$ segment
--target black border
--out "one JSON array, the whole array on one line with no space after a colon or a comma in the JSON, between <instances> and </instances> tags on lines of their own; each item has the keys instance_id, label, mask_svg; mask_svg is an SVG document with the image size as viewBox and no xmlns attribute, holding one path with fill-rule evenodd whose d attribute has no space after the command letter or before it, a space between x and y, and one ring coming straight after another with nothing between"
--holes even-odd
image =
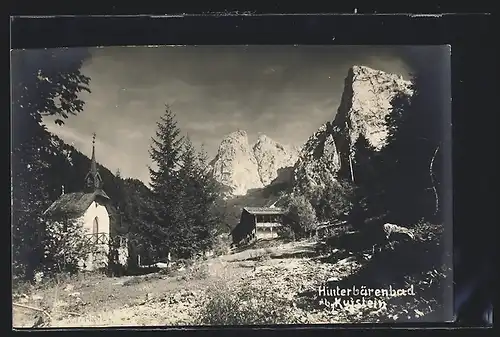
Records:
<instances>
[{"instance_id":1,"label":"black border","mask_svg":"<svg viewBox=\"0 0 500 337\"><path fill-rule=\"evenodd\" d=\"M493 68L496 63L493 42L492 16L481 14L464 14L429 16L395 15L362 15L373 10L359 10L357 15L351 14L352 7L345 15L258 15L238 15L230 10L198 10L198 14L210 12L223 12L218 14L192 15L176 17L153 17L145 15L140 17L94 17L18 18L11 20L11 49L58 47L122 45L203 44L430 44L452 44L453 121L454 247L467 256L463 266L456 266L460 271L456 277L456 287L460 287L462 277L464 281L478 271L478 261L489 260L490 266L494 266L492 258L493 236L487 233L493 224L488 213L494 209L493 198L487 198L485 191L492 184L487 178L487 168L495 168L486 162L496 153L494 148L485 149L489 145L493 145L494 123L487 120L493 114L491 100L495 97ZM51 6L52 14L75 13L75 8L67 4L61 7ZM286 329L288 334L297 331L320 330L319 326L310 326L303 329ZM13 9L12 14L26 13L26 9L20 5ZM107 14L124 14L111 4ZM457 12L437 6L433 12ZM32 8L30 15L48 15L38 10ZM178 13L194 12L185 8L169 12ZM251 327L261 333L275 329ZM365 329L374 325L356 325L355 329ZM388 328L390 324L378 324L375 328ZM278 6L268 12L282 13ZM242 329L219 328L241 333ZM402 328L417 326L406 324L397 326ZM193 329L168 329L173 332ZM440 327L451 327L457 324L444 324ZM349 328L344 326L333 328L337 330ZM102 8L97 14L105 14ZM218 331L211 328L202 331ZM483 149L485 154L481 154L479 149ZM144 329L133 327L135 331Z\"/></svg>"},{"instance_id":2,"label":"black border","mask_svg":"<svg viewBox=\"0 0 500 337\"><path fill-rule=\"evenodd\" d=\"M400 45L435 44L452 44L454 49L471 43L480 44L489 33L491 26L491 17L479 14L462 14L438 16L420 16L383 14L377 15L240 15L212 15L115 17L109 16L68 16L51 18L28 17L11 19L11 49L34 48L139 45L181 44L190 45L229 44L326 44L331 45L354 44L396 44Z\"/></svg>"}]
</instances>

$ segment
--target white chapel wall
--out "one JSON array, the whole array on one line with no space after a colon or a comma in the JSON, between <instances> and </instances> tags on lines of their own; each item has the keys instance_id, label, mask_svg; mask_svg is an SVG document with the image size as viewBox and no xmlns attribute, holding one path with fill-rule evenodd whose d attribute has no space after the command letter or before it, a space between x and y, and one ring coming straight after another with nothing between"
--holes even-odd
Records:
<instances>
[{"instance_id":1,"label":"white chapel wall","mask_svg":"<svg viewBox=\"0 0 500 337\"><path fill-rule=\"evenodd\" d=\"M93 228L94 220L97 216L98 222L98 233L107 233L109 238L110 224L109 214L106 208L103 204L94 201L85 212L83 216L79 218L84 228L88 234L93 234ZM85 262L85 269L89 270L93 270L97 268L104 267L108 264L108 259L107 254L109 251L109 244L99 245L98 252L89 254Z\"/></svg>"},{"instance_id":2,"label":"white chapel wall","mask_svg":"<svg viewBox=\"0 0 500 337\"><path fill-rule=\"evenodd\" d=\"M96 217L98 218L98 233L107 233L109 236L110 230L110 223L109 214L105 206L102 204L94 201L86 211L81 218L85 230L90 234L93 232L93 224Z\"/></svg>"}]
</instances>

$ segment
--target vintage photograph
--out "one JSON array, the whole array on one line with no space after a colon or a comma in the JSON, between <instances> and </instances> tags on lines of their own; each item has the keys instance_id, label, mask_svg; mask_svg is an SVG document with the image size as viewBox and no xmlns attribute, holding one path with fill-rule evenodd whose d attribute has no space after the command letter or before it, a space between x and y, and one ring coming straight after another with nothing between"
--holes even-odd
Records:
<instances>
[{"instance_id":1,"label":"vintage photograph","mask_svg":"<svg viewBox=\"0 0 500 337\"><path fill-rule=\"evenodd\" d=\"M146 46L11 50L12 311L14 328L61 328L100 327L386 323L391 322L444 322L453 320L451 141L451 46L421 46L208 45L202 46Z\"/></svg>"}]
</instances>

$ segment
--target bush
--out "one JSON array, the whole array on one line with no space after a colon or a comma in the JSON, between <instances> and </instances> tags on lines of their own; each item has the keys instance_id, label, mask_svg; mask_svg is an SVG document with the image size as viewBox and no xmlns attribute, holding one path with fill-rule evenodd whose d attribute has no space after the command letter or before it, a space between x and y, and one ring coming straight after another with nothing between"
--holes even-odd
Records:
<instances>
[{"instance_id":1,"label":"bush","mask_svg":"<svg viewBox=\"0 0 500 337\"><path fill-rule=\"evenodd\" d=\"M348 233L352 228L348 225L341 225L337 226L333 226L327 229L324 234L323 236L327 238L335 237L339 237L344 235Z\"/></svg>"},{"instance_id":2,"label":"bush","mask_svg":"<svg viewBox=\"0 0 500 337\"><path fill-rule=\"evenodd\" d=\"M191 267L194 263L194 260L190 259L183 259L181 258L174 261L173 264L174 265L178 268L187 268Z\"/></svg>"},{"instance_id":3,"label":"bush","mask_svg":"<svg viewBox=\"0 0 500 337\"><path fill-rule=\"evenodd\" d=\"M354 188L350 182L342 180L337 181L329 181L326 186L318 187L306 194L316 212L318 219L327 221L340 219L339 218L350 212L353 206L354 195Z\"/></svg>"},{"instance_id":4,"label":"bush","mask_svg":"<svg viewBox=\"0 0 500 337\"><path fill-rule=\"evenodd\" d=\"M238 289L232 289L227 283L219 282L209 289L208 300L201 309L199 315L196 319L197 323L203 325L259 325L282 324L290 323L292 319L287 308L289 305L286 301L267 294L260 289L252 286L248 284Z\"/></svg>"},{"instance_id":5,"label":"bush","mask_svg":"<svg viewBox=\"0 0 500 337\"><path fill-rule=\"evenodd\" d=\"M214 242L213 249L214 256L219 256L224 255L229 253L229 248L231 241L227 235L223 234L216 237Z\"/></svg>"},{"instance_id":6,"label":"bush","mask_svg":"<svg viewBox=\"0 0 500 337\"><path fill-rule=\"evenodd\" d=\"M73 273L77 271L81 262L87 259L89 253L99 253L96 246L88 244L86 240L87 236L85 230L80 222L67 218L63 218L58 221L54 221L47 223L43 242L44 244L44 253L43 268L42 272L46 275L51 274L65 272Z\"/></svg>"},{"instance_id":7,"label":"bush","mask_svg":"<svg viewBox=\"0 0 500 337\"><path fill-rule=\"evenodd\" d=\"M204 263L195 263L187 269L185 274L181 277L185 280L200 280L208 278L209 274L208 266Z\"/></svg>"},{"instance_id":8,"label":"bush","mask_svg":"<svg viewBox=\"0 0 500 337\"><path fill-rule=\"evenodd\" d=\"M286 215L293 222L289 224L290 228L294 233L296 238L302 238L308 233L312 232L316 228L317 224L316 214L314 209L310 202L304 196L301 195L297 196L293 196L290 201Z\"/></svg>"},{"instance_id":9,"label":"bush","mask_svg":"<svg viewBox=\"0 0 500 337\"><path fill-rule=\"evenodd\" d=\"M294 232L290 227L284 226L279 226L277 230L278 236L285 239L294 239L295 235L294 236Z\"/></svg>"},{"instance_id":10,"label":"bush","mask_svg":"<svg viewBox=\"0 0 500 337\"><path fill-rule=\"evenodd\" d=\"M413 226L412 229L416 238L421 241L437 241L441 240L445 228L441 225L433 224L428 222L423 219L421 219L418 223Z\"/></svg>"}]
</instances>

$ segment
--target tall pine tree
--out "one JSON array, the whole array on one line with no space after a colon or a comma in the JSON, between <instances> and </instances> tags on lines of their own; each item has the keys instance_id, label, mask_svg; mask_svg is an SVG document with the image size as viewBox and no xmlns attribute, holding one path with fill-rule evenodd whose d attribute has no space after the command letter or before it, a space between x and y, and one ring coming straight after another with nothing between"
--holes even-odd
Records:
<instances>
[{"instance_id":1,"label":"tall pine tree","mask_svg":"<svg viewBox=\"0 0 500 337\"><path fill-rule=\"evenodd\" d=\"M185 258L190 258L197 254L206 252L211 249L216 235L216 228L220 221L220 217L217 212L216 202L218 195L217 185L207 170L207 159L203 147L198 154L188 136L185 141L185 149L182 158L182 166L178 173L181 179L184 222L177 227L176 242L180 245L179 250L179 254Z\"/></svg>"},{"instance_id":2,"label":"tall pine tree","mask_svg":"<svg viewBox=\"0 0 500 337\"><path fill-rule=\"evenodd\" d=\"M179 248L176 244L175 236L178 232L176 229L184 220L182 201L179 197L182 193L182 187L179 175L179 171L183 152L184 138L180 134L175 115L167 104L164 113L157 125L156 137L152 137L152 144L150 148L150 156L157 168L149 168L154 207L158 220L151 224L154 235L151 239L153 244L158 246L158 258L165 258L171 250L175 252Z\"/></svg>"},{"instance_id":3,"label":"tall pine tree","mask_svg":"<svg viewBox=\"0 0 500 337\"><path fill-rule=\"evenodd\" d=\"M182 157L182 164L179 173L179 180L182 191L179 195L182 205L184 219L175 228L175 240L177 247L178 256L184 258L191 258L195 253L199 251L199 245L198 234L199 230L198 213L199 209L198 196L197 167L195 150L189 138L187 136L184 143L184 149Z\"/></svg>"},{"instance_id":4,"label":"tall pine tree","mask_svg":"<svg viewBox=\"0 0 500 337\"><path fill-rule=\"evenodd\" d=\"M135 255L139 253L142 257L142 263L148 264L153 262L162 252L166 242L161 243L161 237L158 233L157 225L161 220L157 213L156 203L151 191L140 181L136 179L127 178L123 182L123 198L120 206L122 218L122 224L127 230L129 241L133 249L131 256L132 260L130 262L133 264L137 262Z\"/></svg>"},{"instance_id":5,"label":"tall pine tree","mask_svg":"<svg viewBox=\"0 0 500 337\"><path fill-rule=\"evenodd\" d=\"M224 215L219 211L220 196L221 192L220 186L208 169L208 156L202 144L202 146L197 157L197 179L198 185L197 202L199 206L198 211L198 219L200 231L198 233L200 249L204 251L210 250L215 242L215 238L218 233L217 229L223 220L222 219Z\"/></svg>"}]
</instances>

